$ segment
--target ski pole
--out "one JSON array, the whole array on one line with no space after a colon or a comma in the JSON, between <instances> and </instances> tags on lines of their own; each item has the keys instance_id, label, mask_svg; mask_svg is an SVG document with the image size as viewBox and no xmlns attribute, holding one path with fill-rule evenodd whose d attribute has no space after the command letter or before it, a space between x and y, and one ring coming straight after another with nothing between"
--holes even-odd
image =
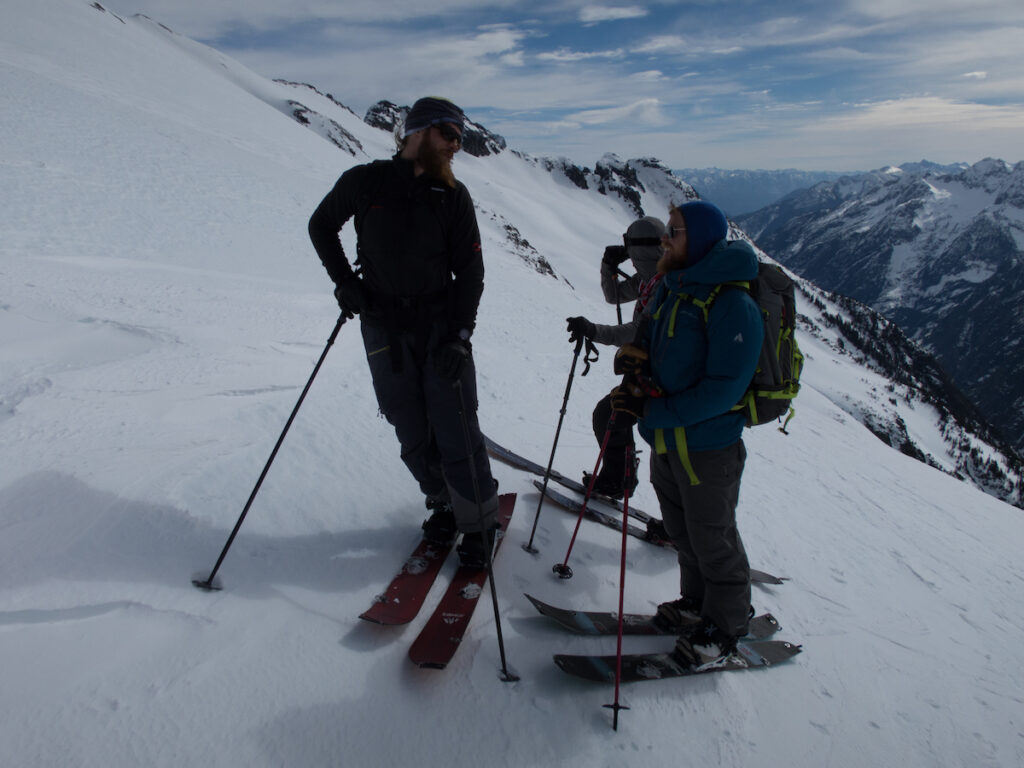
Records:
<instances>
[{"instance_id":1,"label":"ski pole","mask_svg":"<svg viewBox=\"0 0 1024 768\"><path fill-rule=\"evenodd\" d=\"M627 445L624 485L622 534L620 572L620 584L618 610L617 643L615 681L614 703L602 705L613 710L613 730L617 731L618 717L619 711L630 707L620 704L620 691L622 660L622 643L624 622L623 618L624 602L624 585L626 573L626 555L628 520L628 508L630 496L630 481L637 468L637 464L632 448Z\"/></svg>"},{"instance_id":2,"label":"ski pole","mask_svg":"<svg viewBox=\"0 0 1024 768\"><path fill-rule=\"evenodd\" d=\"M339 317L326 345L282 431L241 513L213 569L206 579L193 578L192 582L197 588L208 591L221 590L219 582L213 581L244 520L268 472L301 405L329 351L336 339L342 326L351 315L343 311Z\"/></svg>"},{"instance_id":3,"label":"ski pole","mask_svg":"<svg viewBox=\"0 0 1024 768\"><path fill-rule=\"evenodd\" d=\"M493 569L492 551L483 515L482 501L478 475L475 463L475 454L472 443L461 379L457 379L454 385L458 392L461 418L470 470L478 512L478 519L480 526L480 533L485 554L485 565L487 572L495 618L497 639L502 668L501 679L505 682L515 682L521 679L508 668L502 632L498 600Z\"/></svg>"},{"instance_id":4,"label":"ski pole","mask_svg":"<svg viewBox=\"0 0 1024 768\"><path fill-rule=\"evenodd\" d=\"M614 278L615 282L614 289L615 287L616 302L617 324L622 326L623 322L621 304L621 297L619 293L619 287L618 274L616 274ZM621 273L621 270L617 270L618 273Z\"/></svg>"},{"instance_id":5,"label":"ski pole","mask_svg":"<svg viewBox=\"0 0 1024 768\"><path fill-rule=\"evenodd\" d=\"M584 344L585 339L581 337L577 341L567 382L547 468L544 475L542 492L538 504L529 541L522 545L523 549L532 554L537 554L538 550L532 545L539 520L540 511L543 504L544 496L549 481L560 432L566 412L569 397L579 356ZM586 367L583 376L589 369L589 363L595 361L589 358L592 346L588 346L588 354L585 358Z\"/></svg>"},{"instance_id":6,"label":"ski pole","mask_svg":"<svg viewBox=\"0 0 1024 768\"><path fill-rule=\"evenodd\" d=\"M552 571L562 579L572 578L573 574L572 569L567 565L583 518L590 500L609 440L614 428L616 412L612 411L605 434L603 437L594 470L591 476L578 516L573 534L571 538L565 558L563 562L552 567ZM544 496L542 492L542 501Z\"/></svg>"},{"instance_id":7,"label":"ski pole","mask_svg":"<svg viewBox=\"0 0 1024 768\"><path fill-rule=\"evenodd\" d=\"M581 506L574 531L563 563L554 565L551 570L562 579L571 578L573 574L568 562L571 552L595 485L597 476L603 460L610 437L615 427L617 411L613 409L608 420L606 430L602 440L596 464L585 494L584 502ZM638 345L644 337L649 319L649 315L642 315L635 333L633 343ZM631 373L624 373L620 386L624 385L629 381Z\"/></svg>"},{"instance_id":8,"label":"ski pole","mask_svg":"<svg viewBox=\"0 0 1024 768\"><path fill-rule=\"evenodd\" d=\"M617 315L617 320L619 325L623 324L621 305L621 297L619 293L619 285L618 281L620 277L624 280L630 279L630 276L624 272L621 268L616 267L615 282L616 303Z\"/></svg>"}]
</instances>

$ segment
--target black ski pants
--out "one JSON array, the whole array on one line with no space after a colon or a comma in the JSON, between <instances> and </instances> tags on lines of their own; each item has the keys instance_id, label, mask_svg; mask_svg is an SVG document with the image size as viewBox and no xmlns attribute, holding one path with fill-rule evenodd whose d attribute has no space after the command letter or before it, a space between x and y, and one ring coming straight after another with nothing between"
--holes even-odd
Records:
<instances>
[{"instance_id":1,"label":"black ski pants","mask_svg":"<svg viewBox=\"0 0 1024 768\"><path fill-rule=\"evenodd\" d=\"M689 457L700 483L693 486L676 450L663 454L653 453L651 460L651 479L660 503L665 529L678 551L681 594L702 601L702 616L712 620L722 630L733 635L744 635L747 629L751 596L749 564L736 522L736 510L746 454L744 443L740 440L725 449L690 453Z\"/></svg>"},{"instance_id":2,"label":"black ski pants","mask_svg":"<svg viewBox=\"0 0 1024 768\"><path fill-rule=\"evenodd\" d=\"M439 376L435 371L432 353L440 338L438 328L432 329L429 336L412 333L393 333L364 321L360 326L378 404L383 415L394 428L400 444L402 459L426 496L438 496L448 490L459 531L472 532L491 527L496 521L498 501L487 455L477 416L477 397L475 369L471 356L460 378L469 432L468 442L463 422L459 392L454 381ZM395 342L401 347L396 351L391 347ZM479 488L474 487L474 470Z\"/></svg>"}]
</instances>

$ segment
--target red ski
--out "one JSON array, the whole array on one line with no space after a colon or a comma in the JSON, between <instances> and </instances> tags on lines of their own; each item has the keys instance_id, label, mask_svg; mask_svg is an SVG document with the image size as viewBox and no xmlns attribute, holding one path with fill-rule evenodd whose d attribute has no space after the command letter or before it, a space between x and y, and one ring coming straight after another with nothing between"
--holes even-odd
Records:
<instances>
[{"instance_id":1,"label":"red ski","mask_svg":"<svg viewBox=\"0 0 1024 768\"><path fill-rule=\"evenodd\" d=\"M422 540L383 593L377 596L373 605L359 617L363 620L385 625L399 625L408 623L417 615L441 568L452 548L452 543L438 544Z\"/></svg>"},{"instance_id":2,"label":"red ski","mask_svg":"<svg viewBox=\"0 0 1024 768\"><path fill-rule=\"evenodd\" d=\"M445 668L455 653L467 629L487 578L487 569L460 566L435 610L410 648L409 657L416 664L422 667L440 669ZM499 497L498 519L500 526L497 532L493 556L497 554L513 513L516 498L515 494L504 494Z\"/></svg>"}]
</instances>

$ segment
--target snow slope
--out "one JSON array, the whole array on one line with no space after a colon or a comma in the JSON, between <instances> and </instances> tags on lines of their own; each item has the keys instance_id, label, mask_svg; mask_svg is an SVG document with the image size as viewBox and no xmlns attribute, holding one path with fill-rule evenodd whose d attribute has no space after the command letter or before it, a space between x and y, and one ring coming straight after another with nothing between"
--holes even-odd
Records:
<instances>
[{"instance_id":1,"label":"snow slope","mask_svg":"<svg viewBox=\"0 0 1024 768\"><path fill-rule=\"evenodd\" d=\"M502 684L491 606L481 606L460 651L447 671L417 670L405 656L426 615L397 630L357 620L417 540L423 505L375 404L355 323L343 327L222 569L223 593L200 593L188 580L211 568L338 316L329 285L305 234L307 216L346 166L390 153L389 137L326 100L314 106L356 136L363 149L349 155L280 111L297 90L268 81L146 19L121 17L80 0L40 0L6 7L0 35L0 201L0 659L0 743L9 766L647 765L1014 766L1024 761L1021 512L885 446L846 412L878 383L821 337L807 337L805 385L788 438L769 428L747 433L749 459L739 515L752 565L791 577L783 587L756 589L755 604L779 616L783 638L805 643L805 653L778 669L626 687L618 733L610 728L611 690L568 678L550 663L553 652L614 651L614 640L569 637L534 615L522 592L565 606L613 608L618 590L618 536L585 522L573 552L574 579L555 580L549 567L563 558L574 520L554 507L540 511L537 558L523 551L538 504L528 476L495 462L503 490L520 494L511 531L496 565L506 651L522 681ZM610 322L615 309L601 302L596 263L605 244L616 242L632 216L615 200L571 188L509 152L486 158L458 157L457 169L477 201L489 274L476 337L481 422L491 437L542 462L548 456L571 359L563 318L579 313ZM589 428L591 405L614 384L607 350L589 375L575 380L555 465L568 473L591 467L597 452ZM640 612L675 594L678 573L670 553L630 540L625 605ZM511 247L504 224L512 224L552 266L556 276L541 274ZM635 503L655 512L654 491L644 482ZM666 642L633 637L627 650L654 649Z\"/></svg>"}]
</instances>

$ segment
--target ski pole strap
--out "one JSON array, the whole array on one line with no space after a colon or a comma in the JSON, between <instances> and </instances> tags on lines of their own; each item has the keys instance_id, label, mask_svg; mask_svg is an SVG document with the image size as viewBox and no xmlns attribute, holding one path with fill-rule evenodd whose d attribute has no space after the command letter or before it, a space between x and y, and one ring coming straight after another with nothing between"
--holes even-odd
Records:
<instances>
[{"instance_id":1,"label":"ski pole strap","mask_svg":"<svg viewBox=\"0 0 1024 768\"><path fill-rule=\"evenodd\" d=\"M591 339L586 339L585 345L586 347L586 351L584 355L584 368L580 376L586 376L590 369L591 364L595 362L599 359L599 353L594 343Z\"/></svg>"},{"instance_id":2,"label":"ski pole strap","mask_svg":"<svg viewBox=\"0 0 1024 768\"><path fill-rule=\"evenodd\" d=\"M795 409L791 406L789 410L788 414L785 420L782 425L778 428L780 432L787 435L789 434L786 428L789 422L795 415Z\"/></svg>"},{"instance_id":3,"label":"ski pole strap","mask_svg":"<svg viewBox=\"0 0 1024 768\"><path fill-rule=\"evenodd\" d=\"M694 469L690 458L687 444L685 428L681 426L674 428L673 433L676 444L676 450L681 463L689 478L691 486L700 485L700 480ZM664 429L658 427L655 431L655 450L657 454L668 454L668 449L664 434Z\"/></svg>"}]
</instances>

